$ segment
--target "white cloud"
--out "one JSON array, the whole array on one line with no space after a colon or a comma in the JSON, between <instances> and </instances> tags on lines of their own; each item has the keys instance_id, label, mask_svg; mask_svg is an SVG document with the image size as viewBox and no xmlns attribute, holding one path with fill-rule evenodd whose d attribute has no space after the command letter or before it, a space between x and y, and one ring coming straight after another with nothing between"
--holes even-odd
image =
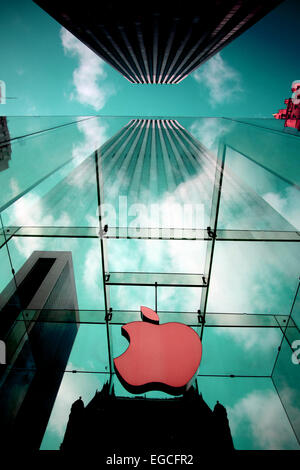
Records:
<instances>
[{"instance_id":1,"label":"white cloud","mask_svg":"<svg viewBox=\"0 0 300 470\"><path fill-rule=\"evenodd\" d=\"M72 152L72 156L76 161L76 163L79 163L90 155L103 144L108 140L107 131L107 126L98 118L85 119L87 120L78 121L77 126L79 130L83 135L84 139L80 144L74 145ZM84 180L83 178L80 178L77 184L83 184Z\"/></svg>"},{"instance_id":2,"label":"white cloud","mask_svg":"<svg viewBox=\"0 0 300 470\"><path fill-rule=\"evenodd\" d=\"M225 124L221 119L215 118L203 118L196 121L191 125L190 130L191 134L203 144L210 150L216 151L218 147L218 143L220 138L227 133L231 131L232 124Z\"/></svg>"},{"instance_id":3,"label":"white cloud","mask_svg":"<svg viewBox=\"0 0 300 470\"><path fill-rule=\"evenodd\" d=\"M264 391L253 391L239 401L231 408L227 407L228 415L233 436L239 434L239 427L246 424L253 441L254 449L276 450L287 449L299 449L298 445L282 406L276 393L272 391L262 392Z\"/></svg>"},{"instance_id":4,"label":"white cloud","mask_svg":"<svg viewBox=\"0 0 300 470\"><path fill-rule=\"evenodd\" d=\"M70 217L66 212L62 212L58 218L54 218L54 215L48 213L43 204L43 199L34 193L30 193L17 200L11 207L11 209L8 215L7 225L16 226L71 226L71 221ZM45 243L45 239L38 237L14 237L14 241L19 252L27 259L33 251L44 249ZM11 177L10 184L11 190L13 197L20 193L20 189L17 180Z\"/></svg>"},{"instance_id":5,"label":"white cloud","mask_svg":"<svg viewBox=\"0 0 300 470\"><path fill-rule=\"evenodd\" d=\"M221 103L228 102L239 95L242 91L240 74L225 62L219 53L214 56L195 72L192 75L198 83L203 84L208 89L210 100L210 104L214 107Z\"/></svg>"},{"instance_id":6,"label":"white cloud","mask_svg":"<svg viewBox=\"0 0 300 470\"><path fill-rule=\"evenodd\" d=\"M278 347L280 343L281 337L281 333L277 329L273 328L268 328L260 329L249 327L250 328L239 327L241 328L231 327L227 327L225 328L216 328L215 331L218 334L224 336L228 336L232 339L243 348L245 352L254 351L254 347L255 348L260 351L268 353L273 349L274 352Z\"/></svg>"},{"instance_id":7,"label":"white cloud","mask_svg":"<svg viewBox=\"0 0 300 470\"><path fill-rule=\"evenodd\" d=\"M270 192L263 195L263 198L279 213L298 230L300 230L300 213L299 209L300 205L300 192L297 188L290 186L292 187L287 188L284 192L279 194L274 192Z\"/></svg>"},{"instance_id":8,"label":"white cloud","mask_svg":"<svg viewBox=\"0 0 300 470\"><path fill-rule=\"evenodd\" d=\"M97 111L103 108L110 95L114 93L112 86L106 83L99 86L98 80L104 81L106 77L105 65L104 61L100 58L67 30L61 27L60 35L64 50L65 53L77 58L79 62L79 66L73 71L73 83L75 87L75 92L71 94L71 99L75 99L82 104L91 106Z\"/></svg>"}]
</instances>

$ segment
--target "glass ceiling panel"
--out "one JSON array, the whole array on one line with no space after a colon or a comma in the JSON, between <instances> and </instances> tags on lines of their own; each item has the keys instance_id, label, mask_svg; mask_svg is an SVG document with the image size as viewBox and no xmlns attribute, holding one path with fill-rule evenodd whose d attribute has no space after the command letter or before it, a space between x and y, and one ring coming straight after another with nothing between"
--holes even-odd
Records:
<instances>
[{"instance_id":1,"label":"glass ceiling panel","mask_svg":"<svg viewBox=\"0 0 300 470\"><path fill-rule=\"evenodd\" d=\"M185 240L129 240L123 239L115 240L111 239L107 240L108 272L124 272L181 273L196 274L203 273L204 269L206 246L207 242L199 240L195 241Z\"/></svg>"}]
</instances>

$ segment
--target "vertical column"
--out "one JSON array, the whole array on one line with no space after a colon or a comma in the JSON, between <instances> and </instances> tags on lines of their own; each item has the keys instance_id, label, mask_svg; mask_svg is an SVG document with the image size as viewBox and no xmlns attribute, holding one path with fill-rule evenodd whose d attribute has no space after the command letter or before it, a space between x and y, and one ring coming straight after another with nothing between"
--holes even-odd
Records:
<instances>
[{"instance_id":1,"label":"vertical column","mask_svg":"<svg viewBox=\"0 0 300 470\"><path fill-rule=\"evenodd\" d=\"M222 185L226 151L226 147L222 141L219 144L217 161L216 163L215 180L213 192L210 221L210 225L208 228L208 234L210 238L207 244L206 256L204 274L205 282L206 286L202 288L200 306L200 312L202 320L201 335L202 340L204 329L208 296L214 252L219 211L221 196Z\"/></svg>"},{"instance_id":2,"label":"vertical column","mask_svg":"<svg viewBox=\"0 0 300 470\"><path fill-rule=\"evenodd\" d=\"M103 289L105 312L105 317L107 337L108 351L109 362L110 382L110 390L112 383L113 365L112 354L112 346L110 326L109 322L111 318L111 312L109 292L109 287L106 283L106 277L109 271L108 267L107 252L106 241L103 236L104 226L103 228L102 223L101 204L103 200L103 184L102 177L101 162L99 156L98 150L95 151L95 163L96 179L97 193L98 213L100 241L101 257L102 277Z\"/></svg>"}]
</instances>

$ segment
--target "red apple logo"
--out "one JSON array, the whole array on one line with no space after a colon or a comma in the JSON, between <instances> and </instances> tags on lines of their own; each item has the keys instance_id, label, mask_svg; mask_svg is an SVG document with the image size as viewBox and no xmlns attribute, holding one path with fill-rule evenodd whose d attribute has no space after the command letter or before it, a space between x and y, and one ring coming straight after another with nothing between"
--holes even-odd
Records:
<instances>
[{"instance_id":1,"label":"red apple logo","mask_svg":"<svg viewBox=\"0 0 300 470\"><path fill-rule=\"evenodd\" d=\"M129 340L129 345L126 351L114 360L114 364L117 375L124 387L132 393L143 393L150 390L161 390L174 395L182 394L189 386L200 365L202 353L202 346L200 338L194 330L185 324L174 322L159 325L159 318L156 312L146 307L141 306L142 321L135 321L122 326L122 334Z\"/></svg>"}]
</instances>

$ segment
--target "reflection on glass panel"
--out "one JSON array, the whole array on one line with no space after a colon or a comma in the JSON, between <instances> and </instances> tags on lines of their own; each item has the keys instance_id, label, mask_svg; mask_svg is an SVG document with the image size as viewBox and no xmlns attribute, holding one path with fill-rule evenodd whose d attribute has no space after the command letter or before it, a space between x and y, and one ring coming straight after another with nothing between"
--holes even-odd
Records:
<instances>
[{"instance_id":1,"label":"reflection on glass panel","mask_svg":"<svg viewBox=\"0 0 300 470\"><path fill-rule=\"evenodd\" d=\"M155 309L155 288L147 286L110 286L110 299L111 307L115 310L134 310L139 311L142 305L148 306L150 308Z\"/></svg>"},{"instance_id":2,"label":"reflection on glass panel","mask_svg":"<svg viewBox=\"0 0 300 470\"><path fill-rule=\"evenodd\" d=\"M57 172L27 193L8 207L4 213L4 222L6 226L16 225L23 226L51 226L66 227L98 225L97 214L97 191L96 184L95 163L92 155L79 164L75 165L71 163L61 170Z\"/></svg>"},{"instance_id":3,"label":"reflection on glass panel","mask_svg":"<svg viewBox=\"0 0 300 470\"><path fill-rule=\"evenodd\" d=\"M108 361L108 355L107 334L105 325L100 325L80 324L68 362L66 366L66 371L106 372L108 372L109 366Z\"/></svg>"},{"instance_id":4,"label":"reflection on glass panel","mask_svg":"<svg viewBox=\"0 0 300 470\"><path fill-rule=\"evenodd\" d=\"M215 406L217 399L226 409L235 448L238 450L289 450L298 450L300 447L291 428L287 417L270 378L228 378L198 377L198 388L211 409Z\"/></svg>"},{"instance_id":5,"label":"reflection on glass panel","mask_svg":"<svg viewBox=\"0 0 300 470\"><path fill-rule=\"evenodd\" d=\"M66 372L63 377L52 411L43 439L40 450L58 450L63 440L72 404L81 396L85 406L89 403L94 396L97 390L101 390L105 382L107 382L108 378L107 374L101 374L91 373L93 374L81 373L75 374Z\"/></svg>"},{"instance_id":6,"label":"reflection on glass panel","mask_svg":"<svg viewBox=\"0 0 300 470\"><path fill-rule=\"evenodd\" d=\"M225 144L265 168L272 172L278 177L292 184L300 185L299 155L300 151L300 146L299 131L296 135L289 135L289 132L277 132L272 130L268 130L264 125L266 121L264 120L257 120L258 125L250 125L241 123L234 121L231 126L229 131L224 134L223 140ZM281 125L278 120L276 125ZM277 120L274 119L274 126ZM228 120L225 121L228 126Z\"/></svg>"},{"instance_id":7,"label":"reflection on glass panel","mask_svg":"<svg viewBox=\"0 0 300 470\"><path fill-rule=\"evenodd\" d=\"M247 230L235 230L217 229L217 241L223 240L234 241L267 241L286 242L291 241L300 242L300 236L299 232L295 231L285 231Z\"/></svg>"},{"instance_id":8,"label":"reflection on glass panel","mask_svg":"<svg viewBox=\"0 0 300 470\"><path fill-rule=\"evenodd\" d=\"M203 273L206 247L207 242L198 240L196 241L178 240L125 240L107 240L108 261L109 271L118 272L136 272L169 273Z\"/></svg>"},{"instance_id":9,"label":"reflection on glass panel","mask_svg":"<svg viewBox=\"0 0 300 470\"><path fill-rule=\"evenodd\" d=\"M0 274L0 294L4 288L9 282L12 278L12 272L10 264L6 246L2 246L2 248L0 248L0 267L1 265Z\"/></svg>"},{"instance_id":10,"label":"reflection on glass panel","mask_svg":"<svg viewBox=\"0 0 300 470\"><path fill-rule=\"evenodd\" d=\"M293 230L295 225L299 230L298 209L300 202L300 192L298 187L290 184L263 168L231 149L227 147L219 219L219 228L237 229L254 230Z\"/></svg>"},{"instance_id":11,"label":"reflection on glass panel","mask_svg":"<svg viewBox=\"0 0 300 470\"><path fill-rule=\"evenodd\" d=\"M202 289L201 287L187 287L183 289L179 287L159 287L157 290L157 300L158 310L174 311L183 312L189 311L190 312L197 312L200 306L200 301Z\"/></svg>"},{"instance_id":12,"label":"reflection on glass panel","mask_svg":"<svg viewBox=\"0 0 300 470\"><path fill-rule=\"evenodd\" d=\"M252 326L259 327L268 327L275 328L279 326L276 320L277 317L269 315L242 314L233 314L227 313L223 314L213 313L215 314L206 313L205 320L205 327L212 326L233 326L248 327ZM284 320L287 321L287 315Z\"/></svg>"},{"instance_id":13,"label":"reflection on glass panel","mask_svg":"<svg viewBox=\"0 0 300 470\"><path fill-rule=\"evenodd\" d=\"M49 133L43 133L13 141L11 144L12 153L9 168L4 172L0 172L0 180L3 191L1 191L0 206L2 208L8 203L15 198L20 196L23 192L28 190L33 186L72 159L72 154L73 142L81 139L76 124L70 126L59 128Z\"/></svg>"},{"instance_id":14,"label":"reflection on glass panel","mask_svg":"<svg viewBox=\"0 0 300 470\"><path fill-rule=\"evenodd\" d=\"M92 310L104 309L101 263L101 249L98 239L70 238L52 238L30 237L16 237L11 240L8 245L10 250L13 267L16 272L18 271L33 252L37 250L46 252L50 251L67 252L71 252L74 272L75 283L79 309L94 309ZM59 308L69 307L62 302Z\"/></svg>"},{"instance_id":15,"label":"reflection on glass panel","mask_svg":"<svg viewBox=\"0 0 300 470\"><path fill-rule=\"evenodd\" d=\"M280 120L272 118L273 119L267 118L259 118L261 119L253 118L241 118L243 119L239 119L239 122L252 125L252 126L259 127L263 128L267 130L273 130L275 131L293 135L299 137L299 133L297 129L295 128L290 127L286 127L284 126L285 122L284 120Z\"/></svg>"},{"instance_id":16,"label":"reflection on glass panel","mask_svg":"<svg viewBox=\"0 0 300 470\"><path fill-rule=\"evenodd\" d=\"M211 281L208 299L208 311L213 312L244 313L252 313L289 314L298 280L300 261L300 251L297 243L285 243L217 242L215 248Z\"/></svg>"},{"instance_id":17,"label":"reflection on glass panel","mask_svg":"<svg viewBox=\"0 0 300 470\"><path fill-rule=\"evenodd\" d=\"M293 321L298 329L300 330L300 294L299 285L297 290L294 303L292 308L291 317L291 321Z\"/></svg>"},{"instance_id":18,"label":"reflection on glass panel","mask_svg":"<svg viewBox=\"0 0 300 470\"><path fill-rule=\"evenodd\" d=\"M75 123L80 120L85 120L90 118L79 118L76 116L37 116L39 117L31 116L7 116L7 125L9 129L10 139L17 139L31 134L43 132L52 132L56 127L67 126L71 126Z\"/></svg>"},{"instance_id":19,"label":"reflection on glass panel","mask_svg":"<svg viewBox=\"0 0 300 470\"><path fill-rule=\"evenodd\" d=\"M113 138L105 148L101 149L101 163L104 188L103 192L105 204L115 207L115 217L121 219L117 225L111 213L107 215L107 225L118 226L129 226L124 219L124 205L128 205L129 210L126 216L138 218L143 227L162 227L201 228L208 225L214 176L215 163L204 146L194 138L175 120L138 119L129 121L127 125Z\"/></svg>"},{"instance_id":20,"label":"reflection on glass panel","mask_svg":"<svg viewBox=\"0 0 300 470\"><path fill-rule=\"evenodd\" d=\"M298 342L293 345L297 345L293 350L289 345L286 340L283 341L272 376L273 381L282 403L283 407L284 407L294 431L300 441L300 394L299 390L300 372L299 356L300 334L298 337Z\"/></svg>"},{"instance_id":21,"label":"reflection on glass panel","mask_svg":"<svg viewBox=\"0 0 300 470\"><path fill-rule=\"evenodd\" d=\"M280 328L232 327L205 328L203 339L203 354L199 372L200 375L229 375L254 376L270 376L276 357L282 334Z\"/></svg>"}]
</instances>

